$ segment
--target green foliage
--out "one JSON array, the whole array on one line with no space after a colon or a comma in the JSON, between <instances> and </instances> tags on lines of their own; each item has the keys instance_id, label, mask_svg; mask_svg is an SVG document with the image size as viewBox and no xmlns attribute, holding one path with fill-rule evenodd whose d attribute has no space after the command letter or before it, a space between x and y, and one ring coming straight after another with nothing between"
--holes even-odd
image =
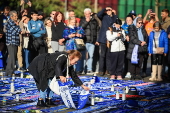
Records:
<instances>
[{"instance_id":1,"label":"green foliage","mask_svg":"<svg viewBox=\"0 0 170 113\"><path fill-rule=\"evenodd\" d=\"M0 5L2 8L1 7L1 11L3 7L4 8L6 6L10 6L12 10L17 10L17 9L19 5L19 0L0 0Z\"/></svg>"},{"instance_id":2,"label":"green foliage","mask_svg":"<svg viewBox=\"0 0 170 113\"><path fill-rule=\"evenodd\" d=\"M50 14L50 13L52 10L64 12L64 2L63 2L60 0L34 0L32 3L34 8L37 10L41 10L46 14Z\"/></svg>"},{"instance_id":3,"label":"green foliage","mask_svg":"<svg viewBox=\"0 0 170 113\"><path fill-rule=\"evenodd\" d=\"M91 8L93 12L94 6L92 4L91 0L72 0L70 3L71 6L68 8L74 10L75 13L78 18L79 16L79 18L84 16L84 13L83 12L85 8Z\"/></svg>"}]
</instances>

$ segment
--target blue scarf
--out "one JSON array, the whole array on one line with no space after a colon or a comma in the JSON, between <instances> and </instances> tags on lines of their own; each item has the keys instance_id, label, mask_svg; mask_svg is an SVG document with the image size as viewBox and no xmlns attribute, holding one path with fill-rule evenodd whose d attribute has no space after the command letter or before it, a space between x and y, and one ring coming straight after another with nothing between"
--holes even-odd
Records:
<instances>
[{"instance_id":1,"label":"blue scarf","mask_svg":"<svg viewBox=\"0 0 170 113\"><path fill-rule=\"evenodd\" d=\"M71 95L70 92L67 81L66 83L62 83L61 81L56 81L59 83L60 89L60 94L64 103L68 108L81 109L85 106L88 100L89 96L89 91L81 90L81 91L78 98L80 98L78 100L78 104L76 107L75 103L74 103Z\"/></svg>"},{"instance_id":2,"label":"blue scarf","mask_svg":"<svg viewBox=\"0 0 170 113\"><path fill-rule=\"evenodd\" d=\"M134 46L131 58L131 63L134 64L138 64L138 45L135 45L135 48Z\"/></svg>"},{"instance_id":3,"label":"blue scarf","mask_svg":"<svg viewBox=\"0 0 170 113\"><path fill-rule=\"evenodd\" d=\"M138 28L138 32L137 30L139 40L142 41L144 41L144 38L142 33L142 29L141 28L143 27Z\"/></svg>"}]
</instances>

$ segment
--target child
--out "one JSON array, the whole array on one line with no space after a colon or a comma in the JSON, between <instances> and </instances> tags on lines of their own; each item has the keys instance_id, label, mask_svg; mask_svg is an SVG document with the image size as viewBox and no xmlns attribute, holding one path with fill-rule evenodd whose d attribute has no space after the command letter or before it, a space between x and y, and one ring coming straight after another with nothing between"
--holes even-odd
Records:
<instances>
[{"instance_id":1,"label":"child","mask_svg":"<svg viewBox=\"0 0 170 113\"><path fill-rule=\"evenodd\" d=\"M166 32L164 31L166 30L162 30L162 28L160 22L155 22L153 26L154 30L150 33L149 38L149 44L148 48L149 52L149 56L151 56L152 73L151 78L148 79L151 81L162 81L162 77L161 76L162 70L163 56L166 56L168 52L168 40L167 36L168 37ZM164 50L163 54L157 53L157 49L158 47L162 47ZM156 73L159 76L157 77L156 78Z\"/></svg>"},{"instance_id":2,"label":"child","mask_svg":"<svg viewBox=\"0 0 170 113\"><path fill-rule=\"evenodd\" d=\"M63 32L63 36L66 41L66 50L77 50L74 40L74 39L79 38L83 38L84 33L84 29L83 31L82 27L77 27L76 24L76 19L74 18L69 18L68 23L69 21L68 28L67 26Z\"/></svg>"},{"instance_id":3,"label":"child","mask_svg":"<svg viewBox=\"0 0 170 113\"><path fill-rule=\"evenodd\" d=\"M115 79L116 75L117 77L117 79L120 80L122 79L122 73L124 61L125 50L124 39L125 41L125 36L124 31L123 33L120 27L122 23L123 22L119 19L116 19L116 21L114 25L114 26L108 28L111 29L106 32L107 40L111 42L110 53L111 68L110 69L111 73L109 74L111 74L111 78L109 79Z\"/></svg>"},{"instance_id":4,"label":"child","mask_svg":"<svg viewBox=\"0 0 170 113\"><path fill-rule=\"evenodd\" d=\"M65 47L66 45L66 50L77 50L76 46L75 41L74 39L79 38L83 38L84 33L85 35L83 28L81 27L77 27L76 22L76 18L75 17L69 18L68 23L69 21L68 28L67 26L63 32L63 36L66 41ZM76 71L78 74L82 74L80 73L84 70L83 69L84 64L85 56L84 50L81 50L82 57L76 65L75 68L76 66Z\"/></svg>"},{"instance_id":5,"label":"child","mask_svg":"<svg viewBox=\"0 0 170 113\"><path fill-rule=\"evenodd\" d=\"M45 32L45 27L42 21L38 20L38 13L37 11L33 11L32 13L31 11L31 15L32 19L28 22L28 27L31 35L33 39L33 45L35 50L33 51L35 52L30 55L35 55L34 57L40 54L45 53L47 52L46 43L45 43L43 35L44 35L46 31Z\"/></svg>"}]
</instances>

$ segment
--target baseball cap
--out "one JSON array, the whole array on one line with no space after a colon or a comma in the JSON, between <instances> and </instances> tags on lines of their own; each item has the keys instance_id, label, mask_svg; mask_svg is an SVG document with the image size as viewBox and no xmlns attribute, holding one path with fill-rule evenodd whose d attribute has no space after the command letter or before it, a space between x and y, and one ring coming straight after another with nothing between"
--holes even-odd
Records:
<instances>
[{"instance_id":1,"label":"baseball cap","mask_svg":"<svg viewBox=\"0 0 170 113\"><path fill-rule=\"evenodd\" d=\"M136 12L133 10L131 10L129 14L134 15L136 16Z\"/></svg>"}]
</instances>

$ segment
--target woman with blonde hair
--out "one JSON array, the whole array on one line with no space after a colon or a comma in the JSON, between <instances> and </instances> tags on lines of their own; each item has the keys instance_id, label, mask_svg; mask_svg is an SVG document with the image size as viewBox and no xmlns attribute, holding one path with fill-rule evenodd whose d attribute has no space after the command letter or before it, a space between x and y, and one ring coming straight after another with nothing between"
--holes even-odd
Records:
<instances>
[{"instance_id":1,"label":"woman with blonde hair","mask_svg":"<svg viewBox=\"0 0 170 113\"><path fill-rule=\"evenodd\" d=\"M46 40L48 49L48 53L53 53L53 51L51 45L52 32L51 28L52 24L52 22L50 18L46 18L44 21L45 26L46 30Z\"/></svg>"}]
</instances>

